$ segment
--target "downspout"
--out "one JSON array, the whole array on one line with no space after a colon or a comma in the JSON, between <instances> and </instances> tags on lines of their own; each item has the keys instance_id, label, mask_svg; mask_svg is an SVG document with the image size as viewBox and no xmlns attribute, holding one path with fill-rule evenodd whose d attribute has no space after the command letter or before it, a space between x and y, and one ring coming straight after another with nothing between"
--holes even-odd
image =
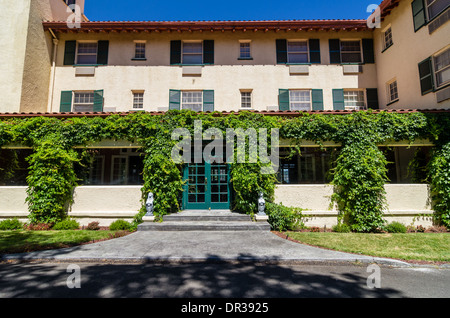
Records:
<instances>
[{"instance_id":1,"label":"downspout","mask_svg":"<svg viewBox=\"0 0 450 318\"><path fill-rule=\"evenodd\" d=\"M47 108L47 113L51 112L53 103L54 89L55 78L56 66L56 62L57 50L59 41L58 39L52 30L53 29L49 29L50 32L53 38L53 51L52 62L51 73L49 89L49 96Z\"/></svg>"}]
</instances>

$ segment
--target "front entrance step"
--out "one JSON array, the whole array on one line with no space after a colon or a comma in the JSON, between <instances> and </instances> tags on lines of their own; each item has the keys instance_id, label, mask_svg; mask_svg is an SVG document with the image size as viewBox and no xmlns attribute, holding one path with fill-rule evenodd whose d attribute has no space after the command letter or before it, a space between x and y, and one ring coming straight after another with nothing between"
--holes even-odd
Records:
<instances>
[{"instance_id":1,"label":"front entrance step","mask_svg":"<svg viewBox=\"0 0 450 318\"><path fill-rule=\"evenodd\" d=\"M187 210L179 213L163 216L163 222L154 222L148 221L144 222L138 226L138 230L143 231L270 231L270 225L266 221L262 222L256 222L252 221L249 215L235 213L228 210Z\"/></svg>"}]
</instances>

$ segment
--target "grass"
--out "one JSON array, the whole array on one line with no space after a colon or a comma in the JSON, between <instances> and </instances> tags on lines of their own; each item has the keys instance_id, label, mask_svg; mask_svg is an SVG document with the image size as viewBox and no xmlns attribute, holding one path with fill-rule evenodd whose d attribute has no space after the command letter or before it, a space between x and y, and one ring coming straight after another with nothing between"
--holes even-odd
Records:
<instances>
[{"instance_id":1,"label":"grass","mask_svg":"<svg viewBox=\"0 0 450 318\"><path fill-rule=\"evenodd\" d=\"M450 262L450 233L422 233L392 234L371 234L349 233L319 232L321 233L309 232L284 232L292 239L310 245L346 252L372 256L399 259L409 261Z\"/></svg>"},{"instance_id":2,"label":"grass","mask_svg":"<svg viewBox=\"0 0 450 318\"><path fill-rule=\"evenodd\" d=\"M99 231L79 230L49 231L40 231L17 230L13 231L0 231L0 254L6 254L27 252L41 250L62 248L74 246L117 237L122 236L128 233L123 231L113 231L103 230Z\"/></svg>"}]
</instances>

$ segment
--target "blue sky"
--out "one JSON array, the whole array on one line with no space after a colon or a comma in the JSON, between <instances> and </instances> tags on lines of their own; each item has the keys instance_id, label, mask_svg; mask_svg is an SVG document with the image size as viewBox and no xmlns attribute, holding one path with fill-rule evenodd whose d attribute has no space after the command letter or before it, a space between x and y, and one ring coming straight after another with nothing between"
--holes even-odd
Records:
<instances>
[{"instance_id":1,"label":"blue sky","mask_svg":"<svg viewBox=\"0 0 450 318\"><path fill-rule=\"evenodd\" d=\"M85 14L92 21L153 21L200 20L278 20L301 19L366 19L370 14L365 11L370 4L379 4L382 0L343 0L339 1L333 0L307 0L261 1L251 0L202 1L133 0L86 0Z\"/></svg>"}]
</instances>

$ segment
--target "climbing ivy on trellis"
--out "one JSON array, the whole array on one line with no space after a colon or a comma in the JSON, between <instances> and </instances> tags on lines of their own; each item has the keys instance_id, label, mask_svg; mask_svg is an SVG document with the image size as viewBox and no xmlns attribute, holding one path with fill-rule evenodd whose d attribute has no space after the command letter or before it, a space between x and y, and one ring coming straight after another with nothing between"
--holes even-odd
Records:
<instances>
[{"instance_id":1,"label":"climbing ivy on trellis","mask_svg":"<svg viewBox=\"0 0 450 318\"><path fill-rule=\"evenodd\" d=\"M335 188L333 199L339 207L341 221L350 224L353 230L360 232L374 231L383 226L383 212L385 207L386 159L377 145L393 141L408 140L412 142L418 138L428 138L436 144L429 166L428 178L431 188L436 221L450 227L450 139L448 129L450 122L448 115L419 113L359 112L343 115L309 114L305 113L295 117L266 116L256 113L247 112L225 115L218 113L197 113L189 111L170 111L160 116L142 112L123 115L114 115L103 117L50 118L46 117L8 118L0 121L0 147L13 143L19 143L33 148L33 153L29 158L28 199L31 221L52 223L65 217L72 198L73 189L78 184L73 165L81 161L81 155L72 149L106 139L125 140L139 143L145 156L144 161L142 199L150 191L155 194L155 211L161 215L178 211L183 182L181 166L168 159L175 141L171 140L171 133L176 128L184 127L193 133L195 120L202 120L203 131L214 126L224 132L229 128L254 128L280 128L280 138L291 141L292 149L299 149L303 140L312 140L320 146L325 142L333 141L340 146L332 173L332 184ZM264 165L259 159L257 163L231 163L231 182L234 190L233 209L248 213L256 213L258 192L262 191L268 201L274 201L275 175L261 175L260 168ZM135 218L136 224L140 222L145 210L144 206Z\"/></svg>"}]
</instances>

